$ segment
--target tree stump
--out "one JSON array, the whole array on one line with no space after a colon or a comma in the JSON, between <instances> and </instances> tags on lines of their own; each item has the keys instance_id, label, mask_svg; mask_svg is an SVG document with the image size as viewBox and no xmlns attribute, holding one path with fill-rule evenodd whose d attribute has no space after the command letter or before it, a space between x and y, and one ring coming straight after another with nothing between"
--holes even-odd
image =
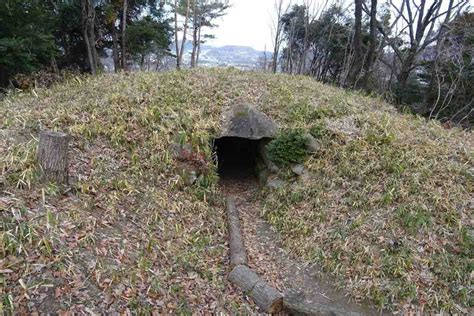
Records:
<instances>
[{"instance_id":1,"label":"tree stump","mask_svg":"<svg viewBox=\"0 0 474 316\"><path fill-rule=\"evenodd\" d=\"M45 182L55 182L58 184L68 185L68 152L69 136L63 133L48 131L41 131L39 137L38 158L38 162L42 173L41 180Z\"/></svg>"}]
</instances>

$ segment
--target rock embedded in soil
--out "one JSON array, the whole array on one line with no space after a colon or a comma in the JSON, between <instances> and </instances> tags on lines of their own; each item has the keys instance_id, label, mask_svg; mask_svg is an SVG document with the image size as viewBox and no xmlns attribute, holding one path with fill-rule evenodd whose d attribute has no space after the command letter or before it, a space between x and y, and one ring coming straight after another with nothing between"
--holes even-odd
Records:
<instances>
[{"instance_id":1,"label":"rock embedded in soil","mask_svg":"<svg viewBox=\"0 0 474 316\"><path fill-rule=\"evenodd\" d=\"M279 179L268 179L267 183L267 187L271 188L272 189L277 189L282 188L285 184L285 182L283 180Z\"/></svg>"},{"instance_id":2,"label":"rock embedded in soil","mask_svg":"<svg viewBox=\"0 0 474 316\"><path fill-rule=\"evenodd\" d=\"M309 153L313 153L317 152L320 148L321 146L318 140L311 135L311 134L308 133L304 135L307 141L306 148Z\"/></svg>"},{"instance_id":3,"label":"rock embedded in soil","mask_svg":"<svg viewBox=\"0 0 474 316\"><path fill-rule=\"evenodd\" d=\"M294 173L299 176L303 175L305 172L305 168L303 164L296 164L298 165L293 165L291 169L293 173Z\"/></svg>"}]
</instances>

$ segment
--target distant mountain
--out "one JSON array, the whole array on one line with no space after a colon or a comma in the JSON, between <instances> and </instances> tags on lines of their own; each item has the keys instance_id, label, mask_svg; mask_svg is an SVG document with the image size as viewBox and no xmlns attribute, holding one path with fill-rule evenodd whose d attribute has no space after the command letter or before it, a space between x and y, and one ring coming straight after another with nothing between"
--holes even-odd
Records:
<instances>
[{"instance_id":1,"label":"distant mountain","mask_svg":"<svg viewBox=\"0 0 474 316\"><path fill-rule=\"evenodd\" d=\"M199 61L199 66L206 67L234 67L245 70L255 69L261 65L264 57L264 52L256 50L251 47L245 46L229 45L220 47L216 47L208 45L202 45ZM106 71L113 71L114 67L114 64L112 56L112 50L106 49L104 58L101 58L101 62ZM188 67L190 64L192 50L192 46L191 42L187 42L185 46L185 51L183 55L183 61L184 67ZM175 63L175 59L170 59L165 62L166 64L165 68L170 69L174 67ZM139 65L135 63L129 63L129 69L140 69ZM150 69L155 69L156 63L153 54L151 57L151 65ZM266 52L267 62L270 62L272 56L272 52ZM175 54L175 49L173 44L171 48L173 54Z\"/></svg>"},{"instance_id":2,"label":"distant mountain","mask_svg":"<svg viewBox=\"0 0 474 316\"><path fill-rule=\"evenodd\" d=\"M210 67L214 67L218 66L223 67L231 66L242 69L253 69L257 67L259 60L263 58L265 52L256 50L251 47L245 46L230 45L219 47L217 47L206 45L201 46L201 51L199 61L199 66ZM192 48L191 44L185 46L185 53L183 58L185 64L189 64L191 56ZM266 51L267 60L271 60L272 53Z\"/></svg>"}]
</instances>

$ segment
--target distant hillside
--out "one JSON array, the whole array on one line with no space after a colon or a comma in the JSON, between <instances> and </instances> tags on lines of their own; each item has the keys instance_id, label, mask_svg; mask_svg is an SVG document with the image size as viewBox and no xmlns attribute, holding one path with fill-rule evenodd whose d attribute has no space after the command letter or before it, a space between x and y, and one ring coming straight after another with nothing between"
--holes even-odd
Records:
<instances>
[{"instance_id":1,"label":"distant hillside","mask_svg":"<svg viewBox=\"0 0 474 316\"><path fill-rule=\"evenodd\" d=\"M208 45L202 45L199 61L199 66L206 67L234 67L243 70L251 70L259 67L259 60L263 60L265 52L256 50L251 47L245 46L228 46L216 47ZM104 66L106 70L111 71L114 66L112 54L110 50L106 52L106 57L101 58L101 62ZM189 68L192 49L192 45L189 41L185 47L185 51L183 57L184 66ZM175 60L169 59L167 68L172 69L175 65ZM267 61L270 61L273 53L266 51ZM175 54L175 49L173 45L170 50ZM137 70L139 65L134 65ZM154 69L153 65L150 69Z\"/></svg>"},{"instance_id":2,"label":"distant hillside","mask_svg":"<svg viewBox=\"0 0 474 316\"><path fill-rule=\"evenodd\" d=\"M321 267L356 299L366 299L379 307L402 312L469 314L472 304L473 220L473 134L459 129L445 129L436 121L397 112L394 107L381 100L319 83L308 77L224 69L201 69L164 72L137 72L74 77L49 89L36 89L30 92L13 92L0 102L0 270L3 274L0 290L0 310L20 314L73 312L79 314L141 313L174 314L257 314L257 308L228 283L228 242L223 199L217 191L218 177L210 143L217 135L223 110L240 102L253 105L277 122L282 131L274 146L293 146L301 133L310 134L318 144L317 149L306 155L298 167L306 172L295 178L292 164L280 169L281 186L261 191L262 209L258 211L281 237L281 243L296 260ZM56 185L40 183L36 157L39 131L45 128L70 134L70 187L64 190ZM218 51L239 55L252 55L252 49L227 47L207 50L205 55L217 58ZM187 145L191 154L176 158L176 146ZM194 174L185 168L194 165Z\"/></svg>"},{"instance_id":3,"label":"distant hillside","mask_svg":"<svg viewBox=\"0 0 474 316\"><path fill-rule=\"evenodd\" d=\"M212 67L218 66L223 67L232 66L241 69L254 69L258 66L259 59L263 58L265 52L256 50L251 47L241 46L228 46L216 47L205 45L201 47L200 61L199 62L201 66ZM185 62L189 63L189 60L192 49L188 48L185 57ZM273 53L267 52L266 54L269 61Z\"/></svg>"}]
</instances>

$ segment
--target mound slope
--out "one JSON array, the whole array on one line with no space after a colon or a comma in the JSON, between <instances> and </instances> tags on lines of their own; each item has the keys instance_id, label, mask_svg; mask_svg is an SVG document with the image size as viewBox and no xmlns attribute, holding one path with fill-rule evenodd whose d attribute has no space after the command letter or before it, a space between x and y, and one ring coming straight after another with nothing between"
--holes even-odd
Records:
<instances>
[{"instance_id":1,"label":"mound slope","mask_svg":"<svg viewBox=\"0 0 474 316\"><path fill-rule=\"evenodd\" d=\"M370 298L381 307L464 312L472 306L470 283L472 279L472 134L456 129L446 130L436 123L399 113L381 101L319 84L308 78L224 70L197 70L181 72L105 75L92 78L76 78L50 89L12 95L0 103L1 138L0 142L1 188L0 202L3 285L1 291L3 308L21 312L70 310L100 312L133 310L167 312L252 312L254 307L242 299L225 280L228 257L225 220L221 197L216 195L217 177L208 140L218 137L221 112L236 103L255 104L283 129L301 129L318 139L322 148L308 157L304 164L312 176L289 180L292 184L266 192L262 214L282 236L285 245L294 256L319 265L335 276L356 298ZM35 158L38 132L42 129L64 131L72 136L70 173L74 178L68 193L51 184L39 184ZM176 143L190 145L192 154L176 159L171 148ZM186 169L190 164L197 170L196 179L187 179Z\"/></svg>"}]
</instances>

